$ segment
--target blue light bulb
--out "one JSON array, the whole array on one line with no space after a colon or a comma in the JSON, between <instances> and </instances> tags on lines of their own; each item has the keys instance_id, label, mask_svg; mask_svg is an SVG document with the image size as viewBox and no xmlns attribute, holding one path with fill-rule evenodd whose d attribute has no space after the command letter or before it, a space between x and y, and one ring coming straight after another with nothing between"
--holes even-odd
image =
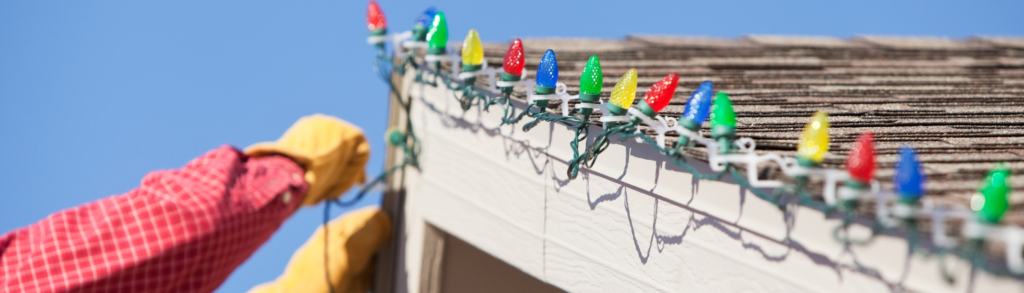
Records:
<instances>
[{"instance_id":1,"label":"blue light bulb","mask_svg":"<svg viewBox=\"0 0 1024 293\"><path fill-rule=\"evenodd\" d=\"M925 178L923 174L921 165L913 148L904 145L899 152L900 159L896 166L896 174L894 177L895 190L898 195L900 200L907 203L912 203L917 201L924 193L924 184Z\"/></svg>"},{"instance_id":2,"label":"blue light bulb","mask_svg":"<svg viewBox=\"0 0 1024 293\"><path fill-rule=\"evenodd\" d=\"M698 125L702 124L708 117L710 113L710 107L712 103L713 91L713 86L711 81L704 81L693 93L685 106L682 116L687 119Z\"/></svg>"},{"instance_id":3,"label":"blue light bulb","mask_svg":"<svg viewBox=\"0 0 1024 293\"><path fill-rule=\"evenodd\" d=\"M437 12L436 7L429 7L418 16L414 24L418 24L423 26L425 28L430 28L433 20Z\"/></svg>"},{"instance_id":4,"label":"blue light bulb","mask_svg":"<svg viewBox=\"0 0 1024 293\"><path fill-rule=\"evenodd\" d=\"M543 86L553 88L555 87L558 79L558 71L557 60L554 52L549 49L544 54L538 67L536 75L537 80L536 84L539 86Z\"/></svg>"}]
</instances>

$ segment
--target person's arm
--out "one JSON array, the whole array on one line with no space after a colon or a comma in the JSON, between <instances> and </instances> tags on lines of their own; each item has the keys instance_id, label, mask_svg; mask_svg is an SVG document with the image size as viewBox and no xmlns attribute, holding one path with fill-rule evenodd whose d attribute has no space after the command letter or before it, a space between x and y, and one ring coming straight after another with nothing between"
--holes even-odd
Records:
<instances>
[{"instance_id":1,"label":"person's arm","mask_svg":"<svg viewBox=\"0 0 1024 293\"><path fill-rule=\"evenodd\" d=\"M37 223L0 236L0 292L211 292L219 286L231 272L261 246L299 206L312 205L336 197L365 178L364 167L369 156L369 147L361 130L337 118L323 115L313 115L301 118L277 141L253 145L243 153L230 146L223 146L195 159L179 170L161 171L148 174L138 188L125 194L104 199L53 214Z\"/></svg>"},{"instance_id":2,"label":"person's arm","mask_svg":"<svg viewBox=\"0 0 1024 293\"><path fill-rule=\"evenodd\" d=\"M210 292L219 286L231 272L263 244L300 205L309 187L303 178L304 170L290 159L280 156L252 158L229 146L223 146L193 160L181 169L154 172L147 175L138 188L125 194L100 200L53 214L35 224L8 233L0 237L0 292Z\"/></svg>"}]
</instances>

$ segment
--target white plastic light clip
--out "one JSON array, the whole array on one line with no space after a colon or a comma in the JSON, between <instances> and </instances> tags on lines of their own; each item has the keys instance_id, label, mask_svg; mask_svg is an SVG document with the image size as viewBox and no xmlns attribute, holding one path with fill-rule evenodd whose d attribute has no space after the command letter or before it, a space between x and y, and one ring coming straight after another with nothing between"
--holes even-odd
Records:
<instances>
[{"instance_id":1,"label":"white plastic light clip","mask_svg":"<svg viewBox=\"0 0 1024 293\"><path fill-rule=\"evenodd\" d=\"M406 41L401 42L401 46L404 48L411 50L416 49L424 49L429 47L428 43L427 42L419 41L406 40Z\"/></svg>"},{"instance_id":2,"label":"white plastic light clip","mask_svg":"<svg viewBox=\"0 0 1024 293\"><path fill-rule=\"evenodd\" d=\"M537 95L533 94L533 89L535 85L530 85L527 90L527 100L529 104L533 104L535 101L542 100L562 100L561 107L563 117L564 116L570 116L569 101L574 99L578 99L578 96L570 95L567 94L567 86L563 83L558 82L556 85L555 93L547 95Z\"/></svg>"},{"instance_id":3,"label":"white plastic light clip","mask_svg":"<svg viewBox=\"0 0 1024 293\"><path fill-rule=\"evenodd\" d=\"M448 61L452 59L450 55L440 55L426 54L428 55L424 55L424 60L427 62L443 62ZM453 70L457 70L458 67L453 67Z\"/></svg>"},{"instance_id":4,"label":"white plastic light clip","mask_svg":"<svg viewBox=\"0 0 1024 293\"><path fill-rule=\"evenodd\" d=\"M628 114L620 116L606 115L602 114L602 115L598 120L603 123L614 122L628 122L631 120L629 112L626 113ZM601 103L602 113L611 113L607 106L611 103L604 103L602 100Z\"/></svg>"},{"instance_id":5,"label":"white plastic light clip","mask_svg":"<svg viewBox=\"0 0 1024 293\"><path fill-rule=\"evenodd\" d=\"M1019 274L1024 273L1024 254L1022 254L1022 248L1024 248L1024 230L1018 227L1013 226L1001 227L1001 232L1006 248L1005 252L1008 269L1012 272Z\"/></svg>"},{"instance_id":6,"label":"white plastic light clip","mask_svg":"<svg viewBox=\"0 0 1024 293\"><path fill-rule=\"evenodd\" d=\"M460 80L465 80L469 78L480 76L484 76L488 77L489 83L489 89L492 91L498 91L496 78L497 74L502 72L502 68L497 68L489 67L486 59L484 59L482 65L480 69L474 71L462 72L457 74L457 78ZM525 78L525 70L523 76Z\"/></svg>"},{"instance_id":7,"label":"white plastic light clip","mask_svg":"<svg viewBox=\"0 0 1024 293\"><path fill-rule=\"evenodd\" d=\"M398 46L404 41L412 37L413 35L411 31L406 31L396 34L391 34L375 36L372 35L367 37L367 43L373 45L389 41L391 41L393 45Z\"/></svg>"},{"instance_id":8,"label":"white plastic light clip","mask_svg":"<svg viewBox=\"0 0 1024 293\"><path fill-rule=\"evenodd\" d=\"M675 118L668 118L658 115L653 119L636 108L630 107L628 110L629 114L639 118L644 124L649 126L654 129L657 134L655 139L660 148L665 148L665 134L670 131L673 131L673 126L679 125ZM642 142L642 139L638 137L635 141ZM671 120L671 126L669 125Z\"/></svg>"}]
</instances>

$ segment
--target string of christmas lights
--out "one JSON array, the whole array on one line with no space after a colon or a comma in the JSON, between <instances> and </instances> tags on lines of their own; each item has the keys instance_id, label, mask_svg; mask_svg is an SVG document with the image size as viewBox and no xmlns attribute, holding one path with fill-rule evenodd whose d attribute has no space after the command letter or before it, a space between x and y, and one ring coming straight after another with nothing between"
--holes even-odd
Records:
<instances>
[{"instance_id":1,"label":"string of christmas lights","mask_svg":"<svg viewBox=\"0 0 1024 293\"><path fill-rule=\"evenodd\" d=\"M914 148L905 145L900 151L892 191L882 190L874 175L876 167L873 132L862 133L855 142L847 160L846 170L821 168L820 164L830 147L828 114L820 110L811 117L800 136L795 157L783 157L777 154L757 154L754 139L735 136L736 116L727 93L715 92L712 82L704 80L690 96L679 119L657 115L669 103L676 90L679 77L673 72L652 85L643 100L633 107L637 84L637 72L632 68L617 81L606 103L600 97L603 81L599 56L590 56L580 77L580 92L576 95L568 94L564 83L559 82L557 58L553 50L545 51L533 79L526 79L524 46L518 38L512 42L499 69L490 67L484 59L478 33L475 29L469 31L460 52L447 49L448 33L446 16L432 7L419 15L411 31L387 36L383 12L375 2L371 0L367 20L370 36L367 41L379 48L378 62L383 62L402 74L407 66L418 70L416 81L435 86L445 85L467 110L475 102L486 110L490 105L500 105L506 111L501 125L517 123L526 116L536 118L522 127L527 131L541 121L564 124L576 130L576 137L569 143L575 153L567 174L574 179L581 166L589 168L608 145L612 136L647 143L699 178L717 180L727 173L758 197L785 209L793 196L798 204L827 213L837 212L843 214L843 224L834 231L836 239L848 244L862 244L887 231L908 231L908 246L916 247L917 221L929 220L931 224L931 242L937 255L955 254L995 274L1021 276L1024 272L1024 228L999 224L1009 205L1009 169L1002 163L997 164L983 180L969 207L939 207L923 196L925 178ZM843 232L857 217L855 211L862 201L875 200L875 218L870 239L852 240ZM1003 241L1006 245L1005 267L990 267L978 258L984 241ZM707 149L708 163L715 174L703 174L689 164L681 152L700 145ZM795 184L757 178L759 163L775 163ZM390 132L389 143L418 153L418 144L408 123L406 133ZM581 155L578 144L587 140L591 114L602 113L599 120L605 129ZM967 243L962 244L946 234L946 221L954 217L963 221L962 234ZM511 101L514 87L524 87L528 106L516 117ZM813 200L806 188L810 177L821 178L823 202ZM549 100L561 100L561 116L547 112ZM670 131L680 135L675 148L666 148L665 137ZM489 87L481 90L475 86L477 77L488 77ZM710 120L710 138L700 134L700 125ZM393 45L393 56L387 57L383 44L389 40ZM409 108L392 84L392 91L407 113ZM653 137L640 132L641 123L655 131ZM422 64L416 61L416 50L425 50ZM452 62L448 73L443 73L442 62ZM952 281L944 266L940 266L943 276ZM571 100L579 100L574 109L568 108ZM380 75L390 85L390 73ZM766 193L760 188L774 188L773 194ZM435 78L429 82L424 75Z\"/></svg>"}]
</instances>

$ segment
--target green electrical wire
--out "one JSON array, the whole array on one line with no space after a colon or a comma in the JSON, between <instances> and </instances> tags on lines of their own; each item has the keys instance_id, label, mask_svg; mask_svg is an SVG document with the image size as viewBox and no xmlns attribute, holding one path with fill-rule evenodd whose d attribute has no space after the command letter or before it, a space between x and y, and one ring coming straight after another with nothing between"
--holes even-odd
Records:
<instances>
[{"instance_id":1,"label":"green electrical wire","mask_svg":"<svg viewBox=\"0 0 1024 293\"><path fill-rule=\"evenodd\" d=\"M583 117L569 116L555 116L535 109L536 104L530 104L517 115L510 95L472 89L449 77L443 68L434 70L418 65L412 55L400 59L398 65L382 52L378 56L376 69L388 86L408 117L412 100L404 101L390 79L392 71L404 75L408 67L417 71L415 82L435 86L442 84L447 88L462 95L453 95L466 109L475 104L486 111L490 106L497 106L503 109L501 126L515 124L528 116L535 119L523 126L523 131L528 131L543 121L562 124L575 129L574 139L569 143L574 155L566 174L571 178L576 178L581 166L591 168L599 155L611 145L610 137L618 135L620 141L632 138L639 138L669 158L669 162L686 170L700 180L721 180L728 172L738 185L752 193L759 198L786 210L789 203L796 199L796 204L834 216L837 211L844 223L833 231L833 237L839 242L850 245L866 244L878 235L899 232L897 228L885 228L876 220L871 226L871 235L865 239L851 239L840 235L841 230L852 224L858 217L849 207L836 208L812 199L809 191L800 184L791 184L775 189L771 194L751 185L735 166L727 165L724 171L706 174L688 163L683 153L674 148L663 148L649 136L636 132L638 123L632 122L609 127L595 138L594 144L584 147L584 153L579 152L580 143L589 137L589 114ZM919 232L915 223L907 223L908 250L931 254L941 258L952 255L968 260L972 265L997 275L1018 277L1022 275L1010 273L1007 268L990 265L981 254L982 245L975 244L965 248L954 248L950 249L920 244L917 236ZM407 120L407 142L399 146L405 154L406 160L384 172L368 184L353 200L347 202L335 201L340 206L351 205L360 199L370 188L402 168L409 166L419 169L418 160L420 145L413 131L411 122ZM950 282L954 280L940 260L940 274ZM791 239L785 239L787 243L797 243ZM430 75L431 81L424 78L424 74ZM325 228L328 219L325 211ZM861 266L862 270L872 270Z\"/></svg>"}]
</instances>

